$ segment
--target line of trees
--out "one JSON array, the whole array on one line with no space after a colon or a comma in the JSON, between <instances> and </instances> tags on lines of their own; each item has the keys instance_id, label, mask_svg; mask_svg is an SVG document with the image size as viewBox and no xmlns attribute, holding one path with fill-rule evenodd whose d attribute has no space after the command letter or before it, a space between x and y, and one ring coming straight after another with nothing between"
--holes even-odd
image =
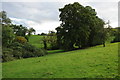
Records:
<instances>
[{"instance_id":1,"label":"line of trees","mask_svg":"<svg viewBox=\"0 0 120 80\"><path fill-rule=\"evenodd\" d=\"M25 27L21 25L16 25L12 24L10 19L7 17L7 13L5 11L1 11L3 12L0 12L0 22L1 26L0 27L2 27L2 54L3 52L2 57L2 61L4 62L13 60L22 58L37 57L42 56L47 54L47 52L43 49L36 48L36 47L28 43L29 37L34 31L35 34L35 30L32 28L28 29Z\"/></svg>"}]
</instances>

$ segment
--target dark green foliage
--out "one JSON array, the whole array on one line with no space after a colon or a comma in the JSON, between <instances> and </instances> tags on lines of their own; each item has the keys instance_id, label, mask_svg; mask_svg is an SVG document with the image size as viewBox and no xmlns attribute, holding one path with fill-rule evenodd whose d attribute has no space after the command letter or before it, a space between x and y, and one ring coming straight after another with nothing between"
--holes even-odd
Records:
<instances>
[{"instance_id":1,"label":"dark green foliage","mask_svg":"<svg viewBox=\"0 0 120 80\"><path fill-rule=\"evenodd\" d=\"M13 54L11 53L13 53L13 49L7 48L4 47L2 51L3 51L2 56L2 62L5 62L14 60Z\"/></svg>"},{"instance_id":2,"label":"dark green foliage","mask_svg":"<svg viewBox=\"0 0 120 80\"><path fill-rule=\"evenodd\" d=\"M54 50L59 48L57 42L57 37L55 32L51 31L49 31L49 33L45 36L43 38L44 49L50 49ZM49 48L47 47L49 44L50 47Z\"/></svg>"},{"instance_id":3,"label":"dark green foliage","mask_svg":"<svg viewBox=\"0 0 120 80\"><path fill-rule=\"evenodd\" d=\"M12 27L13 30L15 35L18 36L22 36L26 38L28 42L28 40L29 36L34 32L35 35L35 30L33 28L27 29L28 28L21 25L15 25L11 24L10 27ZM28 35L27 36L27 34L28 34Z\"/></svg>"},{"instance_id":4,"label":"dark green foliage","mask_svg":"<svg viewBox=\"0 0 120 80\"><path fill-rule=\"evenodd\" d=\"M10 48L17 50L15 49L20 50L22 50L19 48L23 47L23 44L22 44L18 42L15 42L10 44Z\"/></svg>"},{"instance_id":5,"label":"dark green foliage","mask_svg":"<svg viewBox=\"0 0 120 80\"><path fill-rule=\"evenodd\" d=\"M18 42L15 42L11 44L10 43L9 48L3 48L3 54L2 59L3 57L3 62L10 61L14 59L26 58L33 57L37 57L46 55L48 53L44 50L39 48L37 48L28 43L24 44L22 44Z\"/></svg>"},{"instance_id":6,"label":"dark green foliage","mask_svg":"<svg viewBox=\"0 0 120 80\"><path fill-rule=\"evenodd\" d=\"M0 22L0 23L5 24L10 24L11 22L11 20L7 17L7 13L5 11L1 11L0 14L0 19L1 17Z\"/></svg>"},{"instance_id":7,"label":"dark green foliage","mask_svg":"<svg viewBox=\"0 0 120 80\"><path fill-rule=\"evenodd\" d=\"M46 33L42 33L37 35L43 35L41 36L48 35Z\"/></svg>"},{"instance_id":8,"label":"dark green foliage","mask_svg":"<svg viewBox=\"0 0 120 80\"><path fill-rule=\"evenodd\" d=\"M105 41L106 34L104 30L104 23L105 25L104 21L97 16L95 15L97 14L94 9L93 9L89 6L87 6L85 7L76 2L72 4L65 5L65 7L58 10L61 12L59 18L60 16L60 21L62 21L61 25L60 26L56 28L57 32L57 41L59 45L60 46L65 50L72 50L74 49L74 45L80 48L85 48L90 46L94 46L95 45L104 43ZM101 38L99 37L101 34Z\"/></svg>"},{"instance_id":9,"label":"dark green foliage","mask_svg":"<svg viewBox=\"0 0 120 80\"><path fill-rule=\"evenodd\" d=\"M25 38L29 43L29 36L27 35L26 34Z\"/></svg>"},{"instance_id":10,"label":"dark green foliage","mask_svg":"<svg viewBox=\"0 0 120 80\"><path fill-rule=\"evenodd\" d=\"M13 50L13 57L17 58L18 59L22 58L22 51L17 50Z\"/></svg>"},{"instance_id":11,"label":"dark green foliage","mask_svg":"<svg viewBox=\"0 0 120 80\"><path fill-rule=\"evenodd\" d=\"M32 32L36 32L35 31L33 28L27 29L28 28L21 26L23 25L15 25L11 24L10 25L11 21L9 18L8 19L5 11L2 12L0 12L0 16L2 13L2 17L1 16L0 18L2 18L2 22L1 21L2 27L2 34L3 32L2 36L3 50L3 54L2 56L3 62L11 61L15 59L26 58L33 57L37 57L45 55L47 52L45 50L37 48L32 45L28 43L27 44L28 36L30 36ZM28 33L28 35L25 34Z\"/></svg>"},{"instance_id":12,"label":"dark green foliage","mask_svg":"<svg viewBox=\"0 0 120 80\"><path fill-rule=\"evenodd\" d=\"M36 55L34 56L40 57L38 56L43 56L47 54L48 54L46 50L44 49L39 49L37 48L34 54Z\"/></svg>"},{"instance_id":13,"label":"dark green foliage","mask_svg":"<svg viewBox=\"0 0 120 80\"><path fill-rule=\"evenodd\" d=\"M21 36L25 37L28 30L27 28L22 26L23 25L15 25L11 24L10 27L12 27L15 35L17 36Z\"/></svg>"},{"instance_id":14,"label":"dark green foliage","mask_svg":"<svg viewBox=\"0 0 120 80\"><path fill-rule=\"evenodd\" d=\"M45 37L43 37L43 39L44 49L47 49L47 41Z\"/></svg>"},{"instance_id":15,"label":"dark green foliage","mask_svg":"<svg viewBox=\"0 0 120 80\"><path fill-rule=\"evenodd\" d=\"M14 57L18 59L22 58L23 48L22 49L23 46L24 45L18 42L16 42L12 43L10 46L9 44L10 47L9 48L13 49L13 54L12 52L13 56Z\"/></svg>"},{"instance_id":16,"label":"dark green foliage","mask_svg":"<svg viewBox=\"0 0 120 80\"><path fill-rule=\"evenodd\" d=\"M31 28L29 29L28 30L28 36L29 36L34 32L35 35L35 29Z\"/></svg>"},{"instance_id":17,"label":"dark green foliage","mask_svg":"<svg viewBox=\"0 0 120 80\"><path fill-rule=\"evenodd\" d=\"M118 32L117 29L118 28L114 28L112 29L111 30L111 36L116 36Z\"/></svg>"},{"instance_id":18,"label":"dark green foliage","mask_svg":"<svg viewBox=\"0 0 120 80\"><path fill-rule=\"evenodd\" d=\"M43 56L48 53L45 51L46 50L40 49L35 47L30 44L26 43L27 44L24 44L23 48L25 52L22 53L24 53L23 56L24 58L31 57L36 57Z\"/></svg>"},{"instance_id":19,"label":"dark green foliage","mask_svg":"<svg viewBox=\"0 0 120 80\"><path fill-rule=\"evenodd\" d=\"M15 37L14 32L13 34L13 30L10 26L9 28L9 25L3 25L2 28L2 34L3 32L2 37L2 42L3 46L7 46L12 43Z\"/></svg>"},{"instance_id":20,"label":"dark green foliage","mask_svg":"<svg viewBox=\"0 0 120 80\"><path fill-rule=\"evenodd\" d=\"M118 42L120 42L120 27L116 28L117 30L116 34L115 32L115 37L113 41L111 41L111 43Z\"/></svg>"}]
</instances>

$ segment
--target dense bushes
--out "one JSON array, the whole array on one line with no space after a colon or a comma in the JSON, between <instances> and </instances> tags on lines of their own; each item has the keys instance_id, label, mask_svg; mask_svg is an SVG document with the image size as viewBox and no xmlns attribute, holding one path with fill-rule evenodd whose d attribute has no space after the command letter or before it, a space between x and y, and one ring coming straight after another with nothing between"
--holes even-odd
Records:
<instances>
[{"instance_id":1,"label":"dense bushes","mask_svg":"<svg viewBox=\"0 0 120 80\"><path fill-rule=\"evenodd\" d=\"M33 57L37 57L45 55L47 52L45 50L37 48L27 42L26 38L23 36L19 36L15 34L14 35L14 31L12 27L12 26L5 24L7 25L3 25L2 27L3 31L2 29L3 34L2 34L3 50L2 59L3 59L2 61L4 62L11 61L15 59L26 58Z\"/></svg>"},{"instance_id":2,"label":"dense bushes","mask_svg":"<svg viewBox=\"0 0 120 80\"><path fill-rule=\"evenodd\" d=\"M49 33L45 36L43 37L44 49L51 49L52 50L59 49L59 47L57 43L57 36L55 32L51 31L49 31ZM49 44L49 48L48 46Z\"/></svg>"},{"instance_id":3,"label":"dense bushes","mask_svg":"<svg viewBox=\"0 0 120 80\"><path fill-rule=\"evenodd\" d=\"M117 32L115 34L115 39L114 37L113 41L111 41L111 43L118 42L120 42L120 27L116 28Z\"/></svg>"},{"instance_id":4,"label":"dense bushes","mask_svg":"<svg viewBox=\"0 0 120 80\"><path fill-rule=\"evenodd\" d=\"M14 60L13 54L11 53L13 53L13 49L7 48L3 48L2 61L5 62L9 61Z\"/></svg>"},{"instance_id":5,"label":"dense bushes","mask_svg":"<svg viewBox=\"0 0 120 80\"><path fill-rule=\"evenodd\" d=\"M26 43L28 41L24 38L26 37L19 36L16 36L15 42L16 41L22 43Z\"/></svg>"},{"instance_id":6,"label":"dense bushes","mask_svg":"<svg viewBox=\"0 0 120 80\"><path fill-rule=\"evenodd\" d=\"M7 48L3 47L3 55L2 56L3 62L10 61L11 61L15 59L26 58L33 57L37 57L46 55L47 53L45 50L37 48L28 43L22 44L18 42L15 42L11 44L10 43L9 48Z\"/></svg>"},{"instance_id":7,"label":"dense bushes","mask_svg":"<svg viewBox=\"0 0 120 80\"><path fill-rule=\"evenodd\" d=\"M15 36L11 27L10 28L8 24L8 26L6 25L1 25L3 26L2 29L2 34L3 32L2 37L2 45L4 46L8 46L11 42L12 44L13 39L14 41Z\"/></svg>"},{"instance_id":8,"label":"dense bushes","mask_svg":"<svg viewBox=\"0 0 120 80\"><path fill-rule=\"evenodd\" d=\"M113 40L112 42L111 40L111 43L118 42L120 42L120 34L117 34Z\"/></svg>"},{"instance_id":9,"label":"dense bushes","mask_svg":"<svg viewBox=\"0 0 120 80\"><path fill-rule=\"evenodd\" d=\"M2 61L4 62L11 61L15 59L26 58L33 57L37 57L42 56L48 53L45 50L37 48L27 42L29 37L32 33L32 32L36 32L35 31L33 28L27 29L27 27L23 27L22 25L14 25L12 24L10 19L7 16L6 12L5 11L1 11L3 12L0 12L0 14L2 14L1 20L3 21L1 22L0 23L2 26L2 44L3 42L2 47L3 45L2 50L3 48ZM28 32L28 36L27 34Z\"/></svg>"}]
</instances>

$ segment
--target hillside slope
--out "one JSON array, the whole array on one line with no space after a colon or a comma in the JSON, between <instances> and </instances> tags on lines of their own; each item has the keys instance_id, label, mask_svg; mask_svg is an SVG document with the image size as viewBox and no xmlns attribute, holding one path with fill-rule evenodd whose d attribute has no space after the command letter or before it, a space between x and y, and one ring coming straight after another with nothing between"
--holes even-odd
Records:
<instances>
[{"instance_id":1,"label":"hillside slope","mask_svg":"<svg viewBox=\"0 0 120 80\"><path fill-rule=\"evenodd\" d=\"M117 75L118 67L118 43L113 43L111 44L107 44L106 47L102 47L102 45L94 47L89 48L87 49L71 51L69 52L59 53L48 55L41 57L24 59L20 60L3 63L3 77L6 78L82 78L86 77L91 78L102 78L100 77L108 78L112 78L116 76Z\"/></svg>"},{"instance_id":2,"label":"hillside slope","mask_svg":"<svg viewBox=\"0 0 120 80\"><path fill-rule=\"evenodd\" d=\"M39 48L43 48L44 46L43 41L42 43L43 36L37 35L31 35L29 38L29 43Z\"/></svg>"}]
</instances>

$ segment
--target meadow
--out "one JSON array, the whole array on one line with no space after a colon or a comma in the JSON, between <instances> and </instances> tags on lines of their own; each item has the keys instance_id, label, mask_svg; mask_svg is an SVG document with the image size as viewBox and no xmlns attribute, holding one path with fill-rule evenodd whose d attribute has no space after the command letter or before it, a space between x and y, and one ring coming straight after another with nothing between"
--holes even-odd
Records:
<instances>
[{"instance_id":1,"label":"meadow","mask_svg":"<svg viewBox=\"0 0 120 80\"><path fill-rule=\"evenodd\" d=\"M44 46L43 41L42 43L43 36L37 35L31 35L29 38L29 43L39 48L43 48Z\"/></svg>"},{"instance_id":2,"label":"meadow","mask_svg":"<svg viewBox=\"0 0 120 80\"><path fill-rule=\"evenodd\" d=\"M34 58L21 59L19 60L2 63L3 65L3 78L113 78L117 76L118 68L118 43L110 43L105 45L107 46L105 47L104 47L101 45L93 47L87 48L88 49L77 50L66 52L62 52L54 54L52 54L40 57Z\"/></svg>"},{"instance_id":3,"label":"meadow","mask_svg":"<svg viewBox=\"0 0 120 80\"><path fill-rule=\"evenodd\" d=\"M57 31L49 31L49 32L46 36L34 35L31 34L35 33L39 28L35 30L35 28L34 30L35 25L29 24L24 25L26 24L20 25L25 20L23 19L28 20L26 14L26 17L19 16L13 15L11 17L20 19L20 24L13 24L12 20L8 17L6 11L1 11L0 14L2 14L1 20L2 30L2 43L2 77L5 78L16 78L51 78L104 78L119 78L118 71L118 56L119 58L118 51L118 45L120 41L120 27L118 27L114 25L115 28L113 28L109 21L107 22L103 20L98 15L95 9L90 6L86 6L82 5L78 2L74 2L72 5L71 3L64 5L63 9L62 7L56 8L59 13L57 19L56 19L52 17L49 18L47 13L47 15L40 14L41 10L34 13L36 14L32 13L33 20L31 17L31 19L34 23L34 24L38 25L36 21L40 20L40 26L45 28L44 30L38 30L40 31L44 31L42 32L52 29L48 26L44 27L44 23L47 24L52 21L59 19L60 24L54 29ZM40 5L33 7L34 5L25 6L27 7L35 9ZM44 15L46 19L39 18ZM45 9L49 14L49 11L49 10L44 8L43 13ZM56 17L53 13L49 16L53 16ZM17 9L12 9L12 7L11 6L11 10L17 10ZM50 11L53 10L52 12L54 13L54 9L51 9ZM30 26L29 28L26 26ZM53 22L52 25L54 26ZM18 8L19 11L20 9ZM38 16L41 15L40 17ZM53 18L54 20L51 19Z\"/></svg>"}]
</instances>

